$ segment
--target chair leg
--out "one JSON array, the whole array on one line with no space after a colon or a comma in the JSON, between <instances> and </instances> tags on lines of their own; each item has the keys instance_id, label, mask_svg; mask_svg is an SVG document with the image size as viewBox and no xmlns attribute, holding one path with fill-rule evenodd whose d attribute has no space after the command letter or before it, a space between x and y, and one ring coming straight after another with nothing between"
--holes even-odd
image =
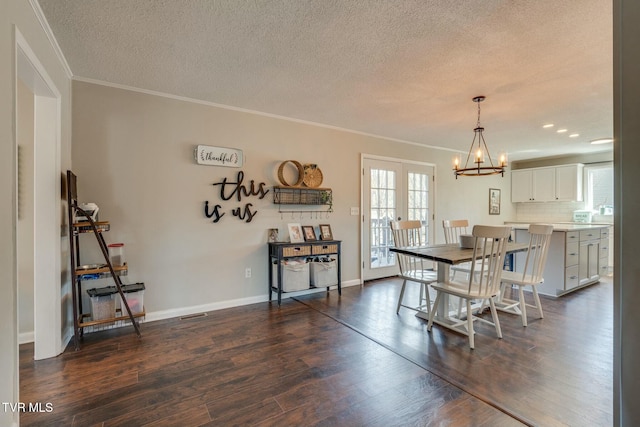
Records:
<instances>
[{"instance_id":1,"label":"chair leg","mask_svg":"<svg viewBox=\"0 0 640 427\"><path fill-rule=\"evenodd\" d=\"M506 283L502 282L500 286L500 292L498 296L497 301L498 303L502 303L506 290Z\"/></svg>"},{"instance_id":2,"label":"chair leg","mask_svg":"<svg viewBox=\"0 0 640 427\"><path fill-rule=\"evenodd\" d=\"M400 309L402 305L407 279L403 280L403 281L399 297L397 307L396 313L398 314Z\"/></svg>"},{"instance_id":3,"label":"chair leg","mask_svg":"<svg viewBox=\"0 0 640 427\"><path fill-rule=\"evenodd\" d=\"M526 327L527 326L527 322L526 303L524 293L524 287L520 285L519 287L518 285L520 307L522 322L523 326Z\"/></svg>"},{"instance_id":4,"label":"chair leg","mask_svg":"<svg viewBox=\"0 0 640 427\"><path fill-rule=\"evenodd\" d=\"M433 308L430 311L428 323L427 327L427 331L430 332L431 330L434 318L437 313L439 304L441 297L441 292L437 291L436 298L434 302Z\"/></svg>"},{"instance_id":5,"label":"chair leg","mask_svg":"<svg viewBox=\"0 0 640 427\"><path fill-rule=\"evenodd\" d=\"M501 329L497 312L495 304L493 298L489 298L489 302L492 316L493 320L496 330L498 338L502 338L502 336Z\"/></svg>"},{"instance_id":6,"label":"chair leg","mask_svg":"<svg viewBox=\"0 0 640 427\"><path fill-rule=\"evenodd\" d=\"M540 300L537 290L537 288L534 284L532 287L532 291L534 298L534 300L538 310L539 318L544 318Z\"/></svg>"},{"instance_id":7,"label":"chair leg","mask_svg":"<svg viewBox=\"0 0 640 427\"><path fill-rule=\"evenodd\" d=\"M423 299L425 302L426 311L430 316L431 309L432 311L429 290L429 285L425 283L421 283L421 292L424 296L421 295L420 302L421 306Z\"/></svg>"},{"instance_id":8,"label":"chair leg","mask_svg":"<svg viewBox=\"0 0 640 427\"><path fill-rule=\"evenodd\" d=\"M467 330L469 338L469 344L471 349L474 349L474 335L473 320L473 316L471 310L471 303L470 299L466 299L467 315Z\"/></svg>"}]
</instances>

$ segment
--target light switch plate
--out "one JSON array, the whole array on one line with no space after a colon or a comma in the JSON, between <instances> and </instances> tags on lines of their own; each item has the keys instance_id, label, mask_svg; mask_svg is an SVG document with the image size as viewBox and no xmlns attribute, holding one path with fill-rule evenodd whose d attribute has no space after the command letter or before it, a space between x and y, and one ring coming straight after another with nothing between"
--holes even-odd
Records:
<instances>
[{"instance_id":1,"label":"light switch plate","mask_svg":"<svg viewBox=\"0 0 640 427\"><path fill-rule=\"evenodd\" d=\"M359 207L351 207L351 208L350 212L352 216L356 216L359 215Z\"/></svg>"}]
</instances>

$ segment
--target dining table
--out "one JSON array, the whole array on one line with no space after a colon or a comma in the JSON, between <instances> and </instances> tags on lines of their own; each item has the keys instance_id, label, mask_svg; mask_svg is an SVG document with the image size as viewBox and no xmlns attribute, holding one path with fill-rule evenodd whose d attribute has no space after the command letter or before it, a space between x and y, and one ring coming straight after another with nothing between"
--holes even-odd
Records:
<instances>
[{"instance_id":1,"label":"dining table","mask_svg":"<svg viewBox=\"0 0 640 427\"><path fill-rule=\"evenodd\" d=\"M466 248L462 247L457 242L452 244L438 244L423 246L393 247L388 249L392 252L398 253L433 261L437 263L437 282L448 282L450 278L450 266L470 262L474 260L473 253L473 248ZM528 243L507 242L506 249L507 254L526 251L529 249ZM448 322L450 310L445 310L449 305L449 301L446 295L441 301L438 313L448 313L442 318L436 318L434 321ZM423 310L418 310L416 316L424 319L428 319L428 313ZM481 259L483 254L478 254L475 259Z\"/></svg>"}]
</instances>

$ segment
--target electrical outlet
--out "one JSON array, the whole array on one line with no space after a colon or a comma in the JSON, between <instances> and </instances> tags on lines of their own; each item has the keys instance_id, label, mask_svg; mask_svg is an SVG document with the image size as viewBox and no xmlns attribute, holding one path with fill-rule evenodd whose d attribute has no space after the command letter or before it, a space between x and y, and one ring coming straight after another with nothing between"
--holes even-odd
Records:
<instances>
[{"instance_id":1,"label":"electrical outlet","mask_svg":"<svg viewBox=\"0 0 640 427\"><path fill-rule=\"evenodd\" d=\"M252 274L251 268L246 268L245 271L245 278L251 278Z\"/></svg>"}]
</instances>

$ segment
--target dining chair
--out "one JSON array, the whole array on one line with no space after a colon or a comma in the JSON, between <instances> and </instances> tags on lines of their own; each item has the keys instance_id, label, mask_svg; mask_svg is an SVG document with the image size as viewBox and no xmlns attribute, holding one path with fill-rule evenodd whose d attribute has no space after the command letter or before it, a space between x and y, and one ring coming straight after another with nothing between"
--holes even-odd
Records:
<instances>
[{"instance_id":1,"label":"dining chair","mask_svg":"<svg viewBox=\"0 0 640 427\"><path fill-rule=\"evenodd\" d=\"M501 288L500 295L497 299L496 304L498 310L514 314L521 316L523 326L527 327L527 306L537 309L539 318L543 318L543 313L539 295L537 291L537 285L544 282L543 274L550 245L551 237L553 230L553 225L535 224L531 224L528 229L530 237L529 242L529 247L524 266L521 272L509 271L503 271L501 279ZM506 293L509 286L518 288L518 300L507 298ZM525 300L524 289L529 285L533 294L534 304L528 304Z\"/></svg>"},{"instance_id":2,"label":"dining chair","mask_svg":"<svg viewBox=\"0 0 640 427\"><path fill-rule=\"evenodd\" d=\"M429 268L429 261L408 255L397 253L396 254L400 271L399 275L403 280L397 305L397 314L402 306L403 307L418 311L424 311L428 314L431 310L431 300L429 294L428 284L437 281L437 273L431 268ZM401 221L391 221L391 228L395 247L415 246L423 246L421 235L422 223L418 220L405 220ZM420 294L418 306L411 306L404 303L404 297L407 281L419 283L420 287Z\"/></svg>"},{"instance_id":3,"label":"dining chair","mask_svg":"<svg viewBox=\"0 0 640 427\"><path fill-rule=\"evenodd\" d=\"M443 220L443 226L445 238L445 243L450 244L456 244L460 243L460 235L468 235L468 230L469 224L467 219L460 219L458 220ZM464 263L450 267L451 279L455 278L456 271L467 275L470 274L471 268L471 263Z\"/></svg>"},{"instance_id":4,"label":"dining chair","mask_svg":"<svg viewBox=\"0 0 640 427\"><path fill-rule=\"evenodd\" d=\"M445 238L445 242L448 244L458 243L460 235L468 234L468 229L469 225L468 220L464 219L459 220L443 220L443 226Z\"/></svg>"},{"instance_id":5,"label":"dining chair","mask_svg":"<svg viewBox=\"0 0 640 427\"><path fill-rule=\"evenodd\" d=\"M448 328L468 336L470 348L474 348L474 336L475 332L473 326L474 320L494 325L498 338L502 338L502 335L494 298L499 293L507 243L512 227L504 226L491 226L475 225L472 234L474 238L473 259L478 260L471 263L471 270L466 282L459 281L437 282L430 285L437 292L433 310L430 313L427 330L431 330L436 314L440 315L437 324ZM447 313L438 313L440 300L445 294L458 297L466 303L466 319L459 318L450 318ZM489 303L492 321L473 315L471 302Z\"/></svg>"}]
</instances>

